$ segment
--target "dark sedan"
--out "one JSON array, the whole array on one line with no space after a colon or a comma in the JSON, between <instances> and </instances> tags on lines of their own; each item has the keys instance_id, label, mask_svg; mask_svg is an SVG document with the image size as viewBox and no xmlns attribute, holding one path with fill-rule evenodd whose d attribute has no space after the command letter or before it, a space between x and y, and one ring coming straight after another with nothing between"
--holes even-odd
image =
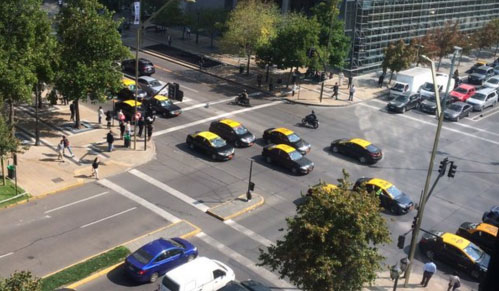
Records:
<instances>
[{"instance_id":1,"label":"dark sedan","mask_svg":"<svg viewBox=\"0 0 499 291\"><path fill-rule=\"evenodd\" d=\"M333 141L330 146L330 150L335 153L340 153L351 157L358 160L361 164L369 163L373 164L382 159L383 155L381 149L374 145L368 141L358 138L351 139L338 139Z\"/></svg>"},{"instance_id":2,"label":"dark sedan","mask_svg":"<svg viewBox=\"0 0 499 291\"><path fill-rule=\"evenodd\" d=\"M175 238L169 239L159 238L143 246L126 258L124 268L126 273L135 280L141 282L152 282L156 281L158 277L164 274L168 271L180 265L197 257L198 253L198 249L186 240L179 238Z\"/></svg>"},{"instance_id":3,"label":"dark sedan","mask_svg":"<svg viewBox=\"0 0 499 291\"><path fill-rule=\"evenodd\" d=\"M229 119L220 119L222 120L215 121L210 124L209 131L213 132L217 134L229 142L233 143L235 147L248 147L253 145L255 141L255 136L245 127L240 123L236 121Z\"/></svg>"},{"instance_id":4,"label":"dark sedan","mask_svg":"<svg viewBox=\"0 0 499 291\"><path fill-rule=\"evenodd\" d=\"M223 160L223 161L232 159L234 155L234 147L226 143L227 142L216 134L208 131L203 131L192 134L187 136L186 142L191 149L196 149L203 153L208 155L214 160Z\"/></svg>"},{"instance_id":5,"label":"dark sedan","mask_svg":"<svg viewBox=\"0 0 499 291\"><path fill-rule=\"evenodd\" d=\"M301 138L294 132L286 128L270 128L264 131L263 138L268 144L286 144L296 149L303 155L307 154L311 149L311 145L307 142Z\"/></svg>"},{"instance_id":6,"label":"dark sedan","mask_svg":"<svg viewBox=\"0 0 499 291\"><path fill-rule=\"evenodd\" d=\"M307 174L311 172L314 167L314 163L308 159L303 156L299 151L292 147L288 145L282 144L276 145L269 145L263 148L262 155L268 163L275 163L285 168L290 170L294 174Z\"/></svg>"},{"instance_id":7,"label":"dark sedan","mask_svg":"<svg viewBox=\"0 0 499 291\"><path fill-rule=\"evenodd\" d=\"M434 114L436 113L437 106L436 104L436 100L435 96L431 96L431 97L424 98L420 105L419 109L423 112ZM448 105L452 103L452 98L446 98L445 101L446 105ZM440 96L442 102L442 97L444 96Z\"/></svg>"},{"instance_id":8,"label":"dark sedan","mask_svg":"<svg viewBox=\"0 0 499 291\"><path fill-rule=\"evenodd\" d=\"M139 58L138 71L139 69L139 76L143 76L144 75L149 76L155 73L155 68L152 62L144 58ZM136 62L135 59L128 59L130 60L126 60L122 61L122 71L126 73L133 74L135 74L135 66Z\"/></svg>"},{"instance_id":9,"label":"dark sedan","mask_svg":"<svg viewBox=\"0 0 499 291\"><path fill-rule=\"evenodd\" d=\"M427 257L441 261L453 267L466 272L472 277L477 280L481 280L487 272L490 256L477 246L466 239L451 233L437 232L433 232L433 234L427 233L424 234L419 244L420 249Z\"/></svg>"},{"instance_id":10,"label":"dark sedan","mask_svg":"<svg viewBox=\"0 0 499 291\"><path fill-rule=\"evenodd\" d=\"M265 286L261 283L256 281L251 280L247 280L239 283L235 281L231 281L226 285L217 291L271 291L271 289L270 288Z\"/></svg>"},{"instance_id":11,"label":"dark sedan","mask_svg":"<svg viewBox=\"0 0 499 291\"><path fill-rule=\"evenodd\" d=\"M364 177L357 180L353 188L354 190L358 190L362 185L370 193L375 193L379 197L381 206L389 211L394 214L404 214L409 212L414 206L414 204L410 197L389 182L385 180L377 178L368 178Z\"/></svg>"},{"instance_id":12,"label":"dark sedan","mask_svg":"<svg viewBox=\"0 0 499 291\"><path fill-rule=\"evenodd\" d=\"M403 113L408 110L419 107L421 102L422 102L422 97L418 94L414 94L409 96L401 95L397 97L393 100L388 103L386 108L390 111L399 112Z\"/></svg>"},{"instance_id":13,"label":"dark sedan","mask_svg":"<svg viewBox=\"0 0 499 291\"><path fill-rule=\"evenodd\" d=\"M498 227L485 223L479 223L463 222L457 231L456 234L469 240L477 245L490 255L491 255L496 251L494 246L498 233Z\"/></svg>"},{"instance_id":14,"label":"dark sedan","mask_svg":"<svg viewBox=\"0 0 499 291\"><path fill-rule=\"evenodd\" d=\"M144 100L145 108L146 108L150 106L154 113L165 117L174 117L179 116L182 112L181 108L172 102L168 97L160 95L156 95L156 96Z\"/></svg>"},{"instance_id":15,"label":"dark sedan","mask_svg":"<svg viewBox=\"0 0 499 291\"><path fill-rule=\"evenodd\" d=\"M469 117L471 112L473 108L471 105L463 102L457 102L450 104L444 111L444 118L448 120L457 121L458 121L462 118L467 117Z\"/></svg>"}]
</instances>

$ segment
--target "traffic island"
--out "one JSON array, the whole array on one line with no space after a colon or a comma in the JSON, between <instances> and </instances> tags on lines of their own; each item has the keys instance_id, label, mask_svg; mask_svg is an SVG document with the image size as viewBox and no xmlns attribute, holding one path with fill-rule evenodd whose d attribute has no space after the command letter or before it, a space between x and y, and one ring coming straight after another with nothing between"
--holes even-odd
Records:
<instances>
[{"instance_id":1,"label":"traffic island","mask_svg":"<svg viewBox=\"0 0 499 291\"><path fill-rule=\"evenodd\" d=\"M18 204L28 200L31 196L21 188L18 186L16 191L16 184L9 179L5 179L5 185L2 185L0 180L0 208L9 207L9 206ZM16 170L13 168L9 168L9 174L10 174L11 169ZM13 167L12 165L7 167ZM1 177L0 175L0 179L2 179Z\"/></svg>"},{"instance_id":2,"label":"traffic island","mask_svg":"<svg viewBox=\"0 0 499 291\"><path fill-rule=\"evenodd\" d=\"M209 209L207 212L209 214L220 220L225 221L233 218L250 211L264 204L264 197L261 195L256 193L252 193L251 200L247 201L247 195L243 194L236 198L225 202Z\"/></svg>"}]
</instances>

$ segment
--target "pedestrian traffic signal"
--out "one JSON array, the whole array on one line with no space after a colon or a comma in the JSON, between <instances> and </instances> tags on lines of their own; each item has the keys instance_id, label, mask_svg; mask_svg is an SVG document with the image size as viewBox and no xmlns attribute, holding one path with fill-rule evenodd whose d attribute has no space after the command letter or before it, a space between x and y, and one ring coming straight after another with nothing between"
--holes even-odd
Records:
<instances>
[{"instance_id":1,"label":"pedestrian traffic signal","mask_svg":"<svg viewBox=\"0 0 499 291\"><path fill-rule=\"evenodd\" d=\"M449 172L448 173L448 177L453 178L454 178L456 172L457 166L458 165L454 165L454 162L450 162Z\"/></svg>"},{"instance_id":2,"label":"pedestrian traffic signal","mask_svg":"<svg viewBox=\"0 0 499 291\"><path fill-rule=\"evenodd\" d=\"M440 175L441 176L445 175L445 172L447 167L448 159L446 158L440 162L439 169L438 171Z\"/></svg>"},{"instance_id":3,"label":"pedestrian traffic signal","mask_svg":"<svg viewBox=\"0 0 499 291\"><path fill-rule=\"evenodd\" d=\"M399 249L403 249L405 244L405 236L403 235L399 235L398 240L397 246Z\"/></svg>"}]
</instances>

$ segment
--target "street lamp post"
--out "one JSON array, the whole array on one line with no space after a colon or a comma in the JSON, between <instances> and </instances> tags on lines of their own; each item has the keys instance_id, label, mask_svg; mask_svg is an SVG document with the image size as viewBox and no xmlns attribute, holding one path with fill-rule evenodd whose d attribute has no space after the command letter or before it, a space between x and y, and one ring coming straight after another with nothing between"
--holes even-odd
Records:
<instances>
[{"instance_id":1,"label":"street lamp post","mask_svg":"<svg viewBox=\"0 0 499 291\"><path fill-rule=\"evenodd\" d=\"M455 46L454 47L454 52L452 60L449 74L448 79L446 90L444 97L442 101L442 105L443 109L441 110L445 110L446 106L446 102L449 96L447 95L449 95L451 80L453 77L453 75L455 60L457 56L462 49L461 47ZM457 83L457 80L454 81Z\"/></svg>"}]
</instances>

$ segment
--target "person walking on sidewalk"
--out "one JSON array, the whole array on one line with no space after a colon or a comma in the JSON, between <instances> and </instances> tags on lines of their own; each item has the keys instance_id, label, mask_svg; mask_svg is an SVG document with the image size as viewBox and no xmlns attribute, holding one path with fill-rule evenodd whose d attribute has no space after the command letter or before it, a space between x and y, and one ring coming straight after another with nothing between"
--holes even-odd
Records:
<instances>
[{"instance_id":1,"label":"person walking on sidewalk","mask_svg":"<svg viewBox=\"0 0 499 291\"><path fill-rule=\"evenodd\" d=\"M63 150L63 156L65 153L64 154L65 149L67 149L71 155L71 157L74 157L74 155L71 148L70 143L66 136L62 136L61 142L62 142L64 147Z\"/></svg>"},{"instance_id":2,"label":"person walking on sidewalk","mask_svg":"<svg viewBox=\"0 0 499 291\"><path fill-rule=\"evenodd\" d=\"M460 287L461 286L460 279L456 271L454 271L452 275L449 278L449 282L447 291L453 291Z\"/></svg>"},{"instance_id":3,"label":"person walking on sidewalk","mask_svg":"<svg viewBox=\"0 0 499 291\"><path fill-rule=\"evenodd\" d=\"M111 152L113 149L114 136L112 130L110 130L107 135L106 138L106 140L108 144L108 152Z\"/></svg>"},{"instance_id":4,"label":"person walking on sidewalk","mask_svg":"<svg viewBox=\"0 0 499 291\"><path fill-rule=\"evenodd\" d=\"M141 137L142 135L142 133L144 128L145 120L144 122L144 117L141 117L138 122L139 131L138 133L138 137Z\"/></svg>"},{"instance_id":5,"label":"person walking on sidewalk","mask_svg":"<svg viewBox=\"0 0 499 291\"><path fill-rule=\"evenodd\" d=\"M75 113L75 102L73 101L70 105L69 107L70 111L70 121L74 121Z\"/></svg>"},{"instance_id":6,"label":"person walking on sidewalk","mask_svg":"<svg viewBox=\"0 0 499 291\"><path fill-rule=\"evenodd\" d=\"M104 114L104 110L103 112L102 106L99 106L98 113L98 123L100 126L102 119L102 118Z\"/></svg>"},{"instance_id":7,"label":"person walking on sidewalk","mask_svg":"<svg viewBox=\"0 0 499 291\"><path fill-rule=\"evenodd\" d=\"M130 122L126 122L125 126L126 134L129 136L131 136L131 129Z\"/></svg>"},{"instance_id":8,"label":"person walking on sidewalk","mask_svg":"<svg viewBox=\"0 0 499 291\"><path fill-rule=\"evenodd\" d=\"M356 90L355 86L352 84L349 90L349 99L348 99L349 101L353 101L354 94Z\"/></svg>"},{"instance_id":9,"label":"person walking on sidewalk","mask_svg":"<svg viewBox=\"0 0 499 291\"><path fill-rule=\"evenodd\" d=\"M350 88L353 84L352 85L353 79L351 75L348 77L348 88Z\"/></svg>"},{"instance_id":10,"label":"person walking on sidewalk","mask_svg":"<svg viewBox=\"0 0 499 291\"><path fill-rule=\"evenodd\" d=\"M59 161L64 162L65 162L64 157L63 150L64 152L64 144L61 140L57 146L58 158Z\"/></svg>"},{"instance_id":11,"label":"person walking on sidewalk","mask_svg":"<svg viewBox=\"0 0 499 291\"><path fill-rule=\"evenodd\" d=\"M152 136L153 130L153 125L152 123L148 123L147 125L147 129L148 141L150 141Z\"/></svg>"},{"instance_id":12,"label":"person walking on sidewalk","mask_svg":"<svg viewBox=\"0 0 499 291\"><path fill-rule=\"evenodd\" d=\"M100 161L98 157L96 157L92 163L92 172L91 177L95 176L97 180L99 179L98 170L99 164L100 166Z\"/></svg>"},{"instance_id":13,"label":"person walking on sidewalk","mask_svg":"<svg viewBox=\"0 0 499 291\"><path fill-rule=\"evenodd\" d=\"M436 273L437 269L435 263L431 260L425 264L424 267L423 271L424 271L421 283L422 286L426 288L432 276Z\"/></svg>"},{"instance_id":14,"label":"person walking on sidewalk","mask_svg":"<svg viewBox=\"0 0 499 291\"><path fill-rule=\"evenodd\" d=\"M337 81L333 87L333 93L332 98L336 98L334 99L338 100L339 87Z\"/></svg>"},{"instance_id":15,"label":"person walking on sidewalk","mask_svg":"<svg viewBox=\"0 0 499 291\"><path fill-rule=\"evenodd\" d=\"M384 71L380 76L378 80L378 87L381 88L382 88L385 76L385 75Z\"/></svg>"},{"instance_id":16,"label":"person walking on sidewalk","mask_svg":"<svg viewBox=\"0 0 499 291\"><path fill-rule=\"evenodd\" d=\"M110 110L109 110L107 111L106 112L106 117L107 125L107 129L111 129L111 126L112 114Z\"/></svg>"},{"instance_id":17,"label":"person walking on sidewalk","mask_svg":"<svg viewBox=\"0 0 499 291\"><path fill-rule=\"evenodd\" d=\"M123 139L123 137L125 130L125 125L123 121L120 121L119 125L120 131L120 139Z\"/></svg>"}]
</instances>

